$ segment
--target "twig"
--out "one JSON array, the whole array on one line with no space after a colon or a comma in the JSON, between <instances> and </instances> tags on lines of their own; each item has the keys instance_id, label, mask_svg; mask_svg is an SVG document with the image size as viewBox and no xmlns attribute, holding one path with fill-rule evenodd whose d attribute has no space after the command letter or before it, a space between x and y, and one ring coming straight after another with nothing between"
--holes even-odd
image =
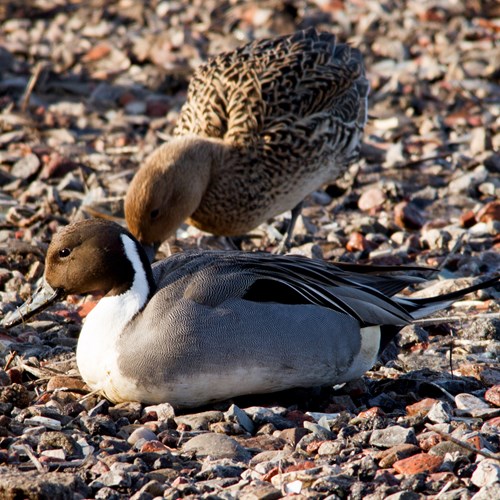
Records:
<instances>
[{"instance_id":1,"label":"twig","mask_svg":"<svg viewBox=\"0 0 500 500\"><path fill-rule=\"evenodd\" d=\"M424 325L440 324L444 323L455 322L459 322L472 319L500 318L500 313L486 313L482 314L477 314L472 317L468 315L453 316L445 317L428 318L418 319L412 321L413 324Z\"/></svg>"},{"instance_id":2,"label":"twig","mask_svg":"<svg viewBox=\"0 0 500 500\"><path fill-rule=\"evenodd\" d=\"M500 454L478 449L471 445L463 441L456 438L448 433L440 430L429 424L425 424L426 428L432 431L437 433L445 439L469 451L486 457L500 462Z\"/></svg>"},{"instance_id":3,"label":"twig","mask_svg":"<svg viewBox=\"0 0 500 500\"><path fill-rule=\"evenodd\" d=\"M47 472L47 468L43 465L42 465L29 446L23 443L22 447L23 451L27 454L29 458L39 472L43 474Z\"/></svg>"},{"instance_id":4,"label":"twig","mask_svg":"<svg viewBox=\"0 0 500 500\"><path fill-rule=\"evenodd\" d=\"M32 76L29 81L24 94L21 101L21 113L25 113L32 93L39 79L42 72L45 67L45 62L39 62L36 66Z\"/></svg>"},{"instance_id":5,"label":"twig","mask_svg":"<svg viewBox=\"0 0 500 500\"><path fill-rule=\"evenodd\" d=\"M17 352L15 351L11 351L7 360L6 361L4 369L4 371L7 371L13 361L17 355Z\"/></svg>"}]
</instances>

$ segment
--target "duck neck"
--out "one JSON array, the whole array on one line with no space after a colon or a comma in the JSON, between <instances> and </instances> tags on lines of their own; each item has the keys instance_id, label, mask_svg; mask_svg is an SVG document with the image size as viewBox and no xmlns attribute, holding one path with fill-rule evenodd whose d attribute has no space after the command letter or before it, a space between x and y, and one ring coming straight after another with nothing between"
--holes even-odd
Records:
<instances>
[{"instance_id":1,"label":"duck neck","mask_svg":"<svg viewBox=\"0 0 500 500\"><path fill-rule=\"evenodd\" d=\"M178 146L175 148L179 153L177 161L169 163L169 168L176 170L174 174L177 181L177 187L183 193L189 193L189 196L183 196L182 199L190 201L190 206L185 208L186 217L191 215L198 207L211 179L216 169L222 162L224 156L225 148L223 141L216 139L204 138L192 135L173 138L173 142ZM172 142L168 146L172 151Z\"/></svg>"}]
</instances>

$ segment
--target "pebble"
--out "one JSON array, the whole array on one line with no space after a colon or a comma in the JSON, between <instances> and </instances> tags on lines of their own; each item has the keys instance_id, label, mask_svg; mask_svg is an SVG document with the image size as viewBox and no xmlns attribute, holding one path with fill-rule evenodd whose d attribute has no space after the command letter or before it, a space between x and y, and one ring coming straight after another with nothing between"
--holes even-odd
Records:
<instances>
[{"instance_id":1,"label":"pebble","mask_svg":"<svg viewBox=\"0 0 500 500\"><path fill-rule=\"evenodd\" d=\"M23 421L27 425L31 425L38 426L40 425L46 428L54 430L62 430L62 425L60 421L54 419L41 416L33 416L35 417L27 418Z\"/></svg>"},{"instance_id":2,"label":"pebble","mask_svg":"<svg viewBox=\"0 0 500 500\"><path fill-rule=\"evenodd\" d=\"M244 429L249 433L253 434L255 430L255 426L253 422L247 414L236 405L232 404L228 410L224 415L225 419L230 422L236 422Z\"/></svg>"},{"instance_id":3,"label":"pebble","mask_svg":"<svg viewBox=\"0 0 500 500\"><path fill-rule=\"evenodd\" d=\"M220 411L207 411L194 414L190 414L174 417L174 422L178 425L182 424L187 425L193 430L208 430L210 424L223 421L224 419L224 414Z\"/></svg>"},{"instance_id":4,"label":"pebble","mask_svg":"<svg viewBox=\"0 0 500 500\"><path fill-rule=\"evenodd\" d=\"M473 484L480 488L484 486L492 485L493 483L498 482L500 483L500 464L498 461L491 459L485 459L479 462L476 469L472 475L471 480Z\"/></svg>"},{"instance_id":5,"label":"pebble","mask_svg":"<svg viewBox=\"0 0 500 500\"><path fill-rule=\"evenodd\" d=\"M452 407L446 402L439 401L433 405L429 411L427 415L428 420L434 423L447 423L451 421L452 417Z\"/></svg>"},{"instance_id":6,"label":"pebble","mask_svg":"<svg viewBox=\"0 0 500 500\"><path fill-rule=\"evenodd\" d=\"M393 468L400 474L411 475L423 472L433 472L439 468L443 462L443 458L425 453L421 453L398 461L393 464Z\"/></svg>"},{"instance_id":7,"label":"pebble","mask_svg":"<svg viewBox=\"0 0 500 500\"><path fill-rule=\"evenodd\" d=\"M500 482L495 482L495 483L483 486L470 500L489 500L496 499L500 498Z\"/></svg>"},{"instance_id":8,"label":"pebble","mask_svg":"<svg viewBox=\"0 0 500 500\"><path fill-rule=\"evenodd\" d=\"M372 433L369 441L370 445L382 448L391 448L397 445L404 444L411 444L416 445L417 443L415 432L412 428L407 428L399 426L390 426L384 429L375 429Z\"/></svg>"},{"instance_id":9,"label":"pebble","mask_svg":"<svg viewBox=\"0 0 500 500\"><path fill-rule=\"evenodd\" d=\"M244 408L245 413L252 419L254 423L260 425L270 423L274 425L276 429L282 430L294 426L294 423L283 417L286 411L286 408L277 408L275 407L267 408L256 406Z\"/></svg>"},{"instance_id":10,"label":"pebble","mask_svg":"<svg viewBox=\"0 0 500 500\"><path fill-rule=\"evenodd\" d=\"M139 440L148 441L153 441L157 440L156 434L149 429L143 427L139 427L132 432L126 441L131 445L135 445Z\"/></svg>"},{"instance_id":11,"label":"pebble","mask_svg":"<svg viewBox=\"0 0 500 500\"><path fill-rule=\"evenodd\" d=\"M304 421L303 425L306 430L310 431L313 435L322 440L329 440L334 439L335 436L334 433L322 425L307 421Z\"/></svg>"},{"instance_id":12,"label":"pebble","mask_svg":"<svg viewBox=\"0 0 500 500\"><path fill-rule=\"evenodd\" d=\"M437 400L432 398L425 398L411 405L408 405L406 408L407 415L412 416L423 416L427 415L430 410L435 403L437 403Z\"/></svg>"},{"instance_id":13,"label":"pebble","mask_svg":"<svg viewBox=\"0 0 500 500\"><path fill-rule=\"evenodd\" d=\"M188 453L193 452L198 457L210 457L214 459L229 458L238 461L246 462L250 460L251 454L236 441L227 435L211 433L204 433L192 438L183 445L183 452Z\"/></svg>"},{"instance_id":14,"label":"pebble","mask_svg":"<svg viewBox=\"0 0 500 500\"><path fill-rule=\"evenodd\" d=\"M25 156L16 162L12 167L10 174L19 179L27 180L33 176L37 173L41 165L41 163L37 155L30 153Z\"/></svg>"},{"instance_id":15,"label":"pebble","mask_svg":"<svg viewBox=\"0 0 500 500\"><path fill-rule=\"evenodd\" d=\"M497 407L500 407L500 385L495 385L487 390L484 397L486 401L493 405Z\"/></svg>"},{"instance_id":16,"label":"pebble","mask_svg":"<svg viewBox=\"0 0 500 500\"><path fill-rule=\"evenodd\" d=\"M413 444L399 444L392 447L377 454L376 457L379 461L379 466L382 468L388 468L393 466L395 462L407 458L420 452L421 451L419 447Z\"/></svg>"},{"instance_id":17,"label":"pebble","mask_svg":"<svg viewBox=\"0 0 500 500\"><path fill-rule=\"evenodd\" d=\"M172 405L168 403L157 404L159 405L146 406L144 409L144 413L155 412L159 421L164 421L175 417L175 413L174 409Z\"/></svg>"}]
</instances>

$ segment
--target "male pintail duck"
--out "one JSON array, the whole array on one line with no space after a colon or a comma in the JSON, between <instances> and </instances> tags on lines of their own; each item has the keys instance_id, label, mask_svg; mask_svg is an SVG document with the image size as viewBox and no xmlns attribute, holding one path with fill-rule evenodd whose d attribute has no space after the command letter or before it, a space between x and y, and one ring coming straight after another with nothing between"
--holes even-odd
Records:
<instances>
[{"instance_id":1,"label":"male pintail duck","mask_svg":"<svg viewBox=\"0 0 500 500\"><path fill-rule=\"evenodd\" d=\"M367 117L367 99L369 84L365 77L361 52L347 45L336 43L334 35L309 29L290 35L253 42L234 51L221 54L199 68L190 83L186 102L182 109L172 140L156 149L139 169L130 186L125 201L125 214L129 229L143 244L150 245L164 241L185 221L205 231L222 236L236 236L245 234L270 218L295 207L287 238L289 238L303 199L314 190L338 177L359 156L360 140Z\"/></svg>"},{"instance_id":2,"label":"male pintail duck","mask_svg":"<svg viewBox=\"0 0 500 500\"><path fill-rule=\"evenodd\" d=\"M228 251L194 251L176 254L151 266L141 245L130 233L115 223L94 219L67 226L55 235L48 249L43 280L33 299L5 318L3 325L9 327L19 323L64 294L80 294L100 290L106 294L87 316L77 345L77 364L85 382L113 402L136 401L147 403L169 402L176 407L192 407L241 395L273 392L292 388L339 384L360 377L373 366L379 353L401 327L448 305L463 294L497 283L500 277L440 297L416 299L393 296L418 278L388 275L389 268L358 267L344 264L334 265L298 256L286 256Z\"/></svg>"}]
</instances>

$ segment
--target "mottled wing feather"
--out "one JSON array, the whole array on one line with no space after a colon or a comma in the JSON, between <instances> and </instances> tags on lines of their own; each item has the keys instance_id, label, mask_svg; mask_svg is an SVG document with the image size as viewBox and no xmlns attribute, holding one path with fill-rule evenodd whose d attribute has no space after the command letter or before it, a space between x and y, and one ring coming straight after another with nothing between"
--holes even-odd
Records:
<instances>
[{"instance_id":1,"label":"mottled wing feather","mask_svg":"<svg viewBox=\"0 0 500 500\"><path fill-rule=\"evenodd\" d=\"M333 142L334 147L346 147L352 129L363 127L366 120L366 96L368 92L368 84L364 76L361 54L347 45L336 45L334 36L326 33L318 34L311 29L288 36L254 42L232 52L221 54L198 69L190 84L187 101L183 108L176 129L176 134L192 133L208 137L224 138L227 142L246 144L263 140L274 151L291 133L295 140L294 147L298 149L311 146L310 140L318 140L312 147L321 147L324 142Z\"/></svg>"}]
</instances>

